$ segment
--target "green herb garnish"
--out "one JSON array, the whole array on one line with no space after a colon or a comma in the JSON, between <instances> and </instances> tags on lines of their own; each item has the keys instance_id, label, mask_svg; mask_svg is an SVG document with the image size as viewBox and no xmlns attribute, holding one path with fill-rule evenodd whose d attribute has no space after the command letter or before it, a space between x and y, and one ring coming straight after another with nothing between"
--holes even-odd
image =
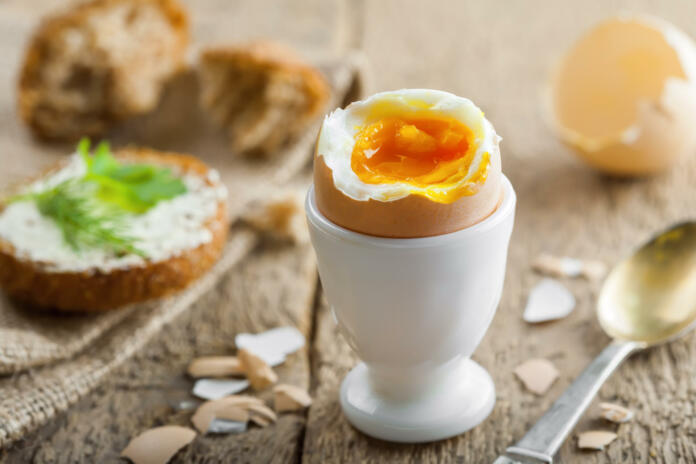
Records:
<instances>
[{"instance_id":1,"label":"green herb garnish","mask_svg":"<svg viewBox=\"0 0 696 464\"><path fill-rule=\"evenodd\" d=\"M84 176L64 181L55 186L41 192L24 194L13 197L10 201L35 201L41 214L52 219L61 230L65 243L76 251L86 248L97 248L108 249L117 255L130 254L144 254L135 246L135 240L128 235L125 225L129 216L143 213L162 200L169 199L186 192L186 187L180 179L173 176L169 169L147 164L122 163L111 154L108 143L102 141L97 147L93 156L89 154L90 143L88 139L82 139L76 148L88 169Z\"/></svg>"}]
</instances>

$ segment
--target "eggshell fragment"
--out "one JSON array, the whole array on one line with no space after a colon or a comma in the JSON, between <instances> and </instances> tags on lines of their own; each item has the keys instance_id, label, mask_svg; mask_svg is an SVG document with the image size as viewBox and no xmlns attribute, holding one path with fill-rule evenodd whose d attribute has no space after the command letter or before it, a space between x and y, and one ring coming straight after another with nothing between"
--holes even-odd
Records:
<instances>
[{"instance_id":1,"label":"eggshell fragment","mask_svg":"<svg viewBox=\"0 0 696 464\"><path fill-rule=\"evenodd\" d=\"M551 386L559 376L559 372L551 362L545 359L531 359L527 361L515 368L514 373L522 382L527 389L538 395L542 395L547 392Z\"/></svg>"},{"instance_id":2,"label":"eggshell fragment","mask_svg":"<svg viewBox=\"0 0 696 464\"><path fill-rule=\"evenodd\" d=\"M599 404L601 411L601 417L609 421L616 423L624 423L630 421L634 417L634 413L629 409L619 405L610 403L603 402Z\"/></svg>"},{"instance_id":3,"label":"eggshell fragment","mask_svg":"<svg viewBox=\"0 0 696 464\"><path fill-rule=\"evenodd\" d=\"M237 405L231 404L233 405L227 405L215 411L215 419L221 419L239 422L247 422L249 419L249 414L248 410L244 407Z\"/></svg>"},{"instance_id":4,"label":"eggshell fragment","mask_svg":"<svg viewBox=\"0 0 696 464\"><path fill-rule=\"evenodd\" d=\"M199 406L191 419L193 424L200 433L206 433L219 411L223 411L227 408L235 406L245 410L252 405L263 405L263 401L254 397L242 395L233 395L215 400L208 401Z\"/></svg>"},{"instance_id":5,"label":"eggshell fragment","mask_svg":"<svg viewBox=\"0 0 696 464\"><path fill-rule=\"evenodd\" d=\"M248 380L242 379L200 379L194 384L193 393L197 397L210 400L217 399L242 391L249 387L250 383Z\"/></svg>"},{"instance_id":6,"label":"eggshell fragment","mask_svg":"<svg viewBox=\"0 0 696 464\"><path fill-rule=\"evenodd\" d=\"M256 422L254 419L256 417L261 417L263 421L267 421L274 422L277 420L277 415L269 408L264 404L252 404L246 407L250 414L250 418Z\"/></svg>"},{"instance_id":7,"label":"eggshell fragment","mask_svg":"<svg viewBox=\"0 0 696 464\"><path fill-rule=\"evenodd\" d=\"M587 431L578 435L578 446L580 449L603 450L605 446L612 442L617 436L615 433L607 431Z\"/></svg>"},{"instance_id":8,"label":"eggshell fragment","mask_svg":"<svg viewBox=\"0 0 696 464\"><path fill-rule=\"evenodd\" d=\"M532 323L536 323L559 319L565 317L573 311L576 303L574 296L565 286L555 279L544 278L531 291L524 311L523 318L526 322Z\"/></svg>"},{"instance_id":9,"label":"eggshell fragment","mask_svg":"<svg viewBox=\"0 0 696 464\"><path fill-rule=\"evenodd\" d=\"M625 15L603 21L579 39L562 59L552 78L547 100L550 120L562 140L572 146L588 164L606 173L628 176L652 174L666 169L681 157L693 154L696 149L696 132L692 130L696 123L696 46L690 38L671 24L654 17Z\"/></svg>"},{"instance_id":10,"label":"eggshell fragment","mask_svg":"<svg viewBox=\"0 0 696 464\"><path fill-rule=\"evenodd\" d=\"M195 431L186 427L176 426L163 426L148 430L135 437L121 453L121 456L129 459L136 464L165 464L182 448L190 443L197 436Z\"/></svg>"},{"instance_id":11,"label":"eggshell fragment","mask_svg":"<svg viewBox=\"0 0 696 464\"><path fill-rule=\"evenodd\" d=\"M600 280L606 273L606 265L600 261L588 260L583 260L567 257L558 257L547 254L541 254L533 261L532 266L537 272L557 277L584 277L590 280Z\"/></svg>"},{"instance_id":12,"label":"eggshell fragment","mask_svg":"<svg viewBox=\"0 0 696 464\"><path fill-rule=\"evenodd\" d=\"M262 390L277 382L277 376L270 366L261 358L257 356L245 349L241 349L237 352L242 365L243 369L247 376L252 387L257 390Z\"/></svg>"},{"instance_id":13,"label":"eggshell fragment","mask_svg":"<svg viewBox=\"0 0 696 464\"><path fill-rule=\"evenodd\" d=\"M246 349L262 359L271 366L275 366L284 362L286 355L290 354L302 348L305 344L305 338L300 331L293 327L280 327L257 334L240 333L235 338L235 344L238 349Z\"/></svg>"},{"instance_id":14,"label":"eggshell fragment","mask_svg":"<svg viewBox=\"0 0 696 464\"><path fill-rule=\"evenodd\" d=\"M202 357L194 359L189 365L187 371L190 376L194 378L207 377L223 377L243 374L239 360L234 356L211 356L207 357Z\"/></svg>"},{"instance_id":15,"label":"eggshell fragment","mask_svg":"<svg viewBox=\"0 0 696 464\"><path fill-rule=\"evenodd\" d=\"M245 221L259 231L279 240L285 240L295 243L308 243L309 236L304 213L304 192L293 188L268 193L267 197L251 204L249 208L242 216Z\"/></svg>"},{"instance_id":16,"label":"eggshell fragment","mask_svg":"<svg viewBox=\"0 0 696 464\"><path fill-rule=\"evenodd\" d=\"M305 390L293 385L285 384L280 384L274 387L274 408L277 412L294 411L303 409L311 405L312 400L308 393Z\"/></svg>"}]
</instances>

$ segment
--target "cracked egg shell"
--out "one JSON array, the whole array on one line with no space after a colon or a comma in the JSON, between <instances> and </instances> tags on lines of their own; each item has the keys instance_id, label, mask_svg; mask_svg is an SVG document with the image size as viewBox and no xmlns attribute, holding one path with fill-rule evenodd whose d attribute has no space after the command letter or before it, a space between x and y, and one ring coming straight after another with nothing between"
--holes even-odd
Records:
<instances>
[{"instance_id":1,"label":"cracked egg shell","mask_svg":"<svg viewBox=\"0 0 696 464\"><path fill-rule=\"evenodd\" d=\"M696 149L696 65L696 45L688 36L667 22L653 17L624 15L601 22L583 36L567 51L552 74L545 101L548 119L562 141L574 149L590 166L609 174L621 176L641 176L664 171L680 158L694 153Z\"/></svg>"},{"instance_id":2,"label":"cracked egg shell","mask_svg":"<svg viewBox=\"0 0 696 464\"><path fill-rule=\"evenodd\" d=\"M321 213L337 225L357 232L380 237L403 238L425 237L449 233L474 225L493 213L502 200L500 151L498 146L500 138L481 110L470 100L446 92L424 89L404 89L380 93L342 109L337 109L325 118L317 142L314 161L314 187L317 206Z\"/></svg>"}]
</instances>

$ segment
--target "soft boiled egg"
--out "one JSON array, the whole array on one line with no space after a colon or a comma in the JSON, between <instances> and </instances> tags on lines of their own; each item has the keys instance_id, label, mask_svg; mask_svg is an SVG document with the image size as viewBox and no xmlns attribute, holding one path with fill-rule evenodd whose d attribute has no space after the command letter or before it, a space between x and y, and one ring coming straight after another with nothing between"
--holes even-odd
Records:
<instances>
[{"instance_id":1,"label":"soft boiled egg","mask_svg":"<svg viewBox=\"0 0 696 464\"><path fill-rule=\"evenodd\" d=\"M474 225L493 213L502 198L501 179L500 138L481 110L470 100L446 92L426 89L404 89L376 94L365 100L353 103L345 109L337 109L325 118L317 141L314 164L314 187L317 207L324 216L339 226L368 235L398 238L424 237L449 233Z\"/></svg>"}]
</instances>

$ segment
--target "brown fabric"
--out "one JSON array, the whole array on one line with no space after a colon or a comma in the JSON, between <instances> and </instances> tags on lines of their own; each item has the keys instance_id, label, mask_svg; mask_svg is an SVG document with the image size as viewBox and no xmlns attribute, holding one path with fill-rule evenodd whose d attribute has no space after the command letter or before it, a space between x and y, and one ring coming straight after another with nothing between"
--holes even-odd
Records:
<instances>
[{"instance_id":1,"label":"brown fabric","mask_svg":"<svg viewBox=\"0 0 696 464\"><path fill-rule=\"evenodd\" d=\"M0 298L0 374L15 374L0 379L0 448L64 410L97 385L104 376L137 351L168 322L184 311L199 297L213 286L220 276L242 258L256 241L253 233L238 225L233 228L222 257L212 270L184 292L157 302L131 307L105 314L69 317L23 311L4 297ZM284 184L302 169L310 160L317 129L316 125L305 135L272 158L264 161L231 155L224 137L217 137L200 118L201 114L189 103L196 98L195 81L188 72L174 82L156 112L121 128L109 136L115 145L133 143L163 149L175 145L179 151L196 154L208 164L218 169L230 192L230 216L237 219L248 202L253 200L271 184ZM330 62L321 67L333 89L331 108L341 104L360 88L360 73L354 59ZM172 132L174 118L183 129ZM197 128L201 129L198 137L192 137ZM25 372L20 372L35 366L42 366Z\"/></svg>"}]
</instances>

